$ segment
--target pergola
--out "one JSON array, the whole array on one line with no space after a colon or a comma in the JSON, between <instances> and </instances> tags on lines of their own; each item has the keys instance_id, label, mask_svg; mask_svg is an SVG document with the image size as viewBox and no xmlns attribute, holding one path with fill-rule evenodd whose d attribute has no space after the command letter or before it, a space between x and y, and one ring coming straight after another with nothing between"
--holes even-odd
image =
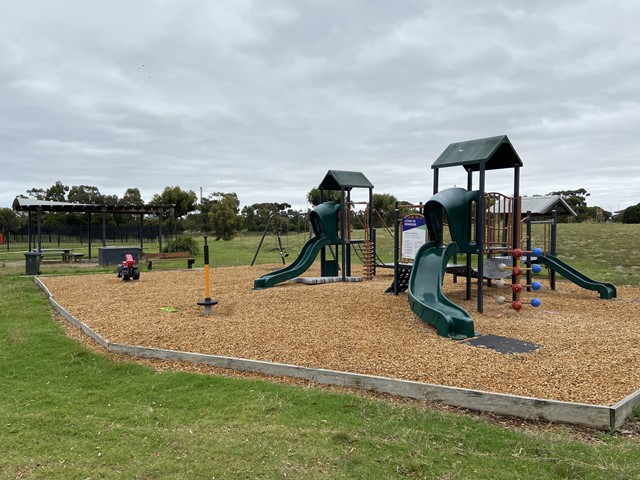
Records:
<instances>
[{"instance_id":1,"label":"pergola","mask_svg":"<svg viewBox=\"0 0 640 480\"><path fill-rule=\"evenodd\" d=\"M20 197L15 197L12 207L15 212L28 212L29 219L28 224L29 250L32 250L32 234L31 230L32 216L35 211L37 222L37 251L42 252L42 238L41 229L43 212L72 213L89 213L89 225L93 214L102 214L102 246L106 247L106 214L128 214L140 216L140 249L144 248L142 231L144 215L157 215L159 219L159 233L160 251L162 251L162 216L164 212L174 213L175 205L171 204L161 205L117 205L95 204L73 203L37 200ZM90 258L92 258L92 247L91 235L89 235L88 252ZM34 248L36 243L34 240Z\"/></svg>"}]
</instances>

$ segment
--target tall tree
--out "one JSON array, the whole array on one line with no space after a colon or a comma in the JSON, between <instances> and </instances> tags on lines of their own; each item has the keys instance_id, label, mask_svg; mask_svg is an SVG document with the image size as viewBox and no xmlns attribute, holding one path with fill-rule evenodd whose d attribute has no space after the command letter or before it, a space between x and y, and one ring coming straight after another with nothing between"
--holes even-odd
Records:
<instances>
[{"instance_id":1,"label":"tall tree","mask_svg":"<svg viewBox=\"0 0 640 480\"><path fill-rule=\"evenodd\" d=\"M0 234L5 237L9 231L13 228L19 225L20 219L16 213L10 208L0 208Z\"/></svg>"},{"instance_id":2,"label":"tall tree","mask_svg":"<svg viewBox=\"0 0 640 480\"><path fill-rule=\"evenodd\" d=\"M36 200L45 200L46 198L46 192L44 189L40 188L32 188L26 191L28 198L30 198Z\"/></svg>"},{"instance_id":3,"label":"tall tree","mask_svg":"<svg viewBox=\"0 0 640 480\"><path fill-rule=\"evenodd\" d=\"M320 189L314 186L307 194L307 200L313 207L317 206L321 203L320 198ZM330 201L340 202L340 191L328 190L324 190L323 195L325 202Z\"/></svg>"},{"instance_id":4,"label":"tall tree","mask_svg":"<svg viewBox=\"0 0 640 480\"><path fill-rule=\"evenodd\" d=\"M558 195L562 197L576 213L578 222L586 220L588 216L587 205L587 198L591 195L583 188L572 190L564 190L551 192L547 195Z\"/></svg>"},{"instance_id":5,"label":"tall tree","mask_svg":"<svg viewBox=\"0 0 640 480\"><path fill-rule=\"evenodd\" d=\"M265 229L270 217L273 215L279 215L284 218L279 223L288 224L289 223L287 219L291 210L291 205L287 203L266 202L264 203L257 203L247 206L242 209L242 215L245 228L250 231L262 231Z\"/></svg>"},{"instance_id":6,"label":"tall tree","mask_svg":"<svg viewBox=\"0 0 640 480\"><path fill-rule=\"evenodd\" d=\"M628 207L621 212L618 216L617 220L622 223L629 224L640 224L640 202L638 204Z\"/></svg>"},{"instance_id":7,"label":"tall tree","mask_svg":"<svg viewBox=\"0 0 640 480\"><path fill-rule=\"evenodd\" d=\"M161 194L155 194L150 203L154 205L175 204L174 213L176 218L182 217L195 210L196 206L197 196L192 190L186 191L177 186L167 186Z\"/></svg>"},{"instance_id":8,"label":"tall tree","mask_svg":"<svg viewBox=\"0 0 640 480\"><path fill-rule=\"evenodd\" d=\"M142 199L138 188L128 188L120 199L115 196L115 203L111 203L114 199L105 198L105 203L109 205L113 204L119 206L140 206L144 205L144 201ZM113 219L117 225L131 225L139 223L136 215L126 214L114 214Z\"/></svg>"},{"instance_id":9,"label":"tall tree","mask_svg":"<svg viewBox=\"0 0 640 480\"><path fill-rule=\"evenodd\" d=\"M240 203L235 193L228 193L216 192L209 196L212 200L212 204L209 211L209 217L211 221L212 231L216 240L231 240L238 232L242 224L242 219L239 215L239 207Z\"/></svg>"},{"instance_id":10,"label":"tall tree","mask_svg":"<svg viewBox=\"0 0 640 480\"><path fill-rule=\"evenodd\" d=\"M104 203L104 197L96 186L82 185L77 186L72 186L68 193L68 201L71 202L77 203L96 204L100 204Z\"/></svg>"},{"instance_id":11,"label":"tall tree","mask_svg":"<svg viewBox=\"0 0 640 480\"><path fill-rule=\"evenodd\" d=\"M374 216L374 225L377 227L391 227L393 226L395 211L396 197L390 194L383 193L381 194L373 193L373 206L376 212Z\"/></svg>"},{"instance_id":12,"label":"tall tree","mask_svg":"<svg viewBox=\"0 0 640 480\"><path fill-rule=\"evenodd\" d=\"M130 205L141 206L145 204L141 196L139 188L128 188L120 199L117 205Z\"/></svg>"},{"instance_id":13,"label":"tall tree","mask_svg":"<svg viewBox=\"0 0 640 480\"><path fill-rule=\"evenodd\" d=\"M45 195L45 200L51 201L64 202L67 200L67 194L70 189L68 186L64 185L59 181L58 181L46 190Z\"/></svg>"}]
</instances>

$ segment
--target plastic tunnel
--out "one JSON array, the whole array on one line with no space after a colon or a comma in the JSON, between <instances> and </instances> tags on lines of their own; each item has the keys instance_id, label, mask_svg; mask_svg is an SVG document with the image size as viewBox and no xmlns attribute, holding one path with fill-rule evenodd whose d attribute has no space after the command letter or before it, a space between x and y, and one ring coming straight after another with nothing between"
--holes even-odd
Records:
<instances>
[{"instance_id":1,"label":"plastic tunnel","mask_svg":"<svg viewBox=\"0 0 640 480\"><path fill-rule=\"evenodd\" d=\"M458 251L464 253L477 253L477 243L471 237L472 227L471 222L473 210L473 204L478 202L479 191L468 191L462 188L449 188L436 193L425 205L424 211L430 238L438 244L443 244L443 213L446 214L452 241L458 245Z\"/></svg>"}]
</instances>

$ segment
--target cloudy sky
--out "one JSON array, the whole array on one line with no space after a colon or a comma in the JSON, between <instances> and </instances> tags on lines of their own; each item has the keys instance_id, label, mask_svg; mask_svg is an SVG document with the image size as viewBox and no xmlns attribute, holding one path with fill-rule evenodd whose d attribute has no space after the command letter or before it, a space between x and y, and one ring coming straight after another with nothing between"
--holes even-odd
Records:
<instances>
[{"instance_id":1,"label":"cloudy sky","mask_svg":"<svg viewBox=\"0 0 640 480\"><path fill-rule=\"evenodd\" d=\"M521 193L530 195L583 187L591 193L588 204L616 210L640 202L640 1L493 1L365 0L68 1L0 0L0 207L10 206L14 197L32 188L46 188L56 183L97 186L102 193L122 196L128 187L138 187L146 201L169 185L200 192L236 192L242 204L277 201L304 208L306 194L331 169L363 171L376 190L412 202L427 201L432 191L432 163L449 143L506 134L522 159ZM487 173L487 190L511 193L511 171ZM440 187L467 185L464 169L442 170Z\"/></svg>"}]
</instances>

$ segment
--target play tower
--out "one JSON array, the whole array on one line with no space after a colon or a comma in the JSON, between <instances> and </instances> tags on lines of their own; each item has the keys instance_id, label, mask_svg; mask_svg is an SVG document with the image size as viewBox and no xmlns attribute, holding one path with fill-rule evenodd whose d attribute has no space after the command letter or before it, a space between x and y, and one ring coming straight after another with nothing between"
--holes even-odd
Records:
<instances>
[{"instance_id":1,"label":"play tower","mask_svg":"<svg viewBox=\"0 0 640 480\"><path fill-rule=\"evenodd\" d=\"M466 254L466 298L471 299L472 255L477 255L477 311L483 313L483 284L485 260L483 255L491 253L492 246L486 237L492 236L495 231L491 211L500 201L491 196L487 197L485 189L487 171L502 169L513 169L513 201L506 209L510 219L508 223L511 232L504 232L512 245L501 245L502 249L509 248L514 249L519 246L519 191L520 169L523 163L506 135L450 144L430 167L434 170L433 196L425 205L424 214L428 221L430 239L441 242L442 233L443 213L448 218L452 240L458 244L458 252ZM466 193L458 191L464 189L450 189L439 191L439 169L462 166L467 173L467 184ZM474 191L474 176L477 172L477 187ZM506 225L501 222L501 229ZM468 222L460 221L469 218Z\"/></svg>"}]
</instances>

